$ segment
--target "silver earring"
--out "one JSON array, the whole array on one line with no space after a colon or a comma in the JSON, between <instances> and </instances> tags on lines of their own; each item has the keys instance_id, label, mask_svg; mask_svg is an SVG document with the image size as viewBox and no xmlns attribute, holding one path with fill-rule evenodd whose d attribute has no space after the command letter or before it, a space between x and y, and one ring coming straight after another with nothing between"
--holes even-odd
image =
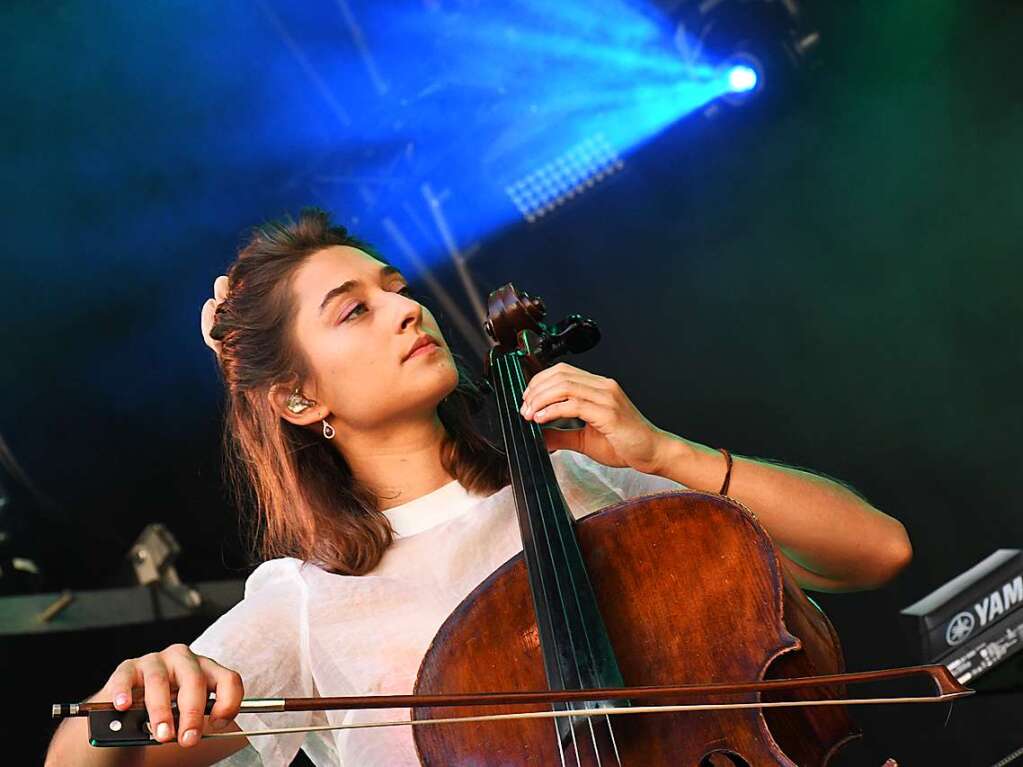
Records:
<instances>
[{"instance_id":1,"label":"silver earring","mask_svg":"<svg viewBox=\"0 0 1023 767\"><path fill-rule=\"evenodd\" d=\"M323 436L328 440L334 438L336 431L325 419L322 421L323 425Z\"/></svg>"},{"instance_id":2,"label":"silver earring","mask_svg":"<svg viewBox=\"0 0 1023 767\"><path fill-rule=\"evenodd\" d=\"M285 406L294 414L299 414L316 402L307 399L300 394L300 387L298 387L290 394Z\"/></svg>"}]
</instances>

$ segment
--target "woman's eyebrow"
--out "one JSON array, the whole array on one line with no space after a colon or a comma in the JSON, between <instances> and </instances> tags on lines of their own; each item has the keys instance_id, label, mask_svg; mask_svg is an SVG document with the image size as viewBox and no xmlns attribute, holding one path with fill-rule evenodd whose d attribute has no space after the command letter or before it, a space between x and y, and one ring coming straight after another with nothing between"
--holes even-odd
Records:
<instances>
[{"instance_id":1,"label":"woman's eyebrow","mask_svg":"<svg viewBox=\"0 0 1023 767\"><path fill-rule=\"evenodd\" d=\"M327 305L335 298L358 288L362 284L357 280L349 280L328 291L323 299L319 308L319 313L322 314ZM382 281L388 277L395 275L404 278L399 269L393 266L386 265L381 268L379 275L379 281Z\"/></svg>"}]
</instances>

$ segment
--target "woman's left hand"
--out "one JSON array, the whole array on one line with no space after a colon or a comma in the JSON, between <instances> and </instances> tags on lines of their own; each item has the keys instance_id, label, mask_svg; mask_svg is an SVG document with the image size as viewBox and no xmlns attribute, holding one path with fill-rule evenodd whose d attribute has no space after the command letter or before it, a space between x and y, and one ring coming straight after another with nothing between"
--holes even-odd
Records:
<instances>
[{"instance_id":1,"label":"woman's left hand","mask_svg":"<svg viewBox=\"0 0 1023 767\"><path fill-rule=\"evenodd\" d=\"M524 392L521 414L528 420L541 424L560 418L577 417L587 423L583 429L564 431L550 429L543 431L548 450L567 449L582 453L602 464L614 467L630 467L645 473L656 473L660 467L660 457L669 435L655 426L642 415L614 379L595 375L565 363L558 363L537 373L530 381Z\"/></svg>"}]
</instances>

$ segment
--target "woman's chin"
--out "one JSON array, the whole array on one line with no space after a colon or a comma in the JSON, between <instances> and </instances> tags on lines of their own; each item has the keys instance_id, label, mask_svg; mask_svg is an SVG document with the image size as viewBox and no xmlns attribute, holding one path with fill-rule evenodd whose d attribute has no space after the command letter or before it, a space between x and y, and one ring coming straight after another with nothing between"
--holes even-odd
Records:
<instances>
[{"instance_id":1,"label":"woman's chin","mask_svg":"<svg viewBox=\"0 0 1023 767\"><path fill-rule=\"evenodd\" d=\"M457 378L452 382L438 380L435 386L424 387L407 393L401 400L405 402L409 409L429 409L436 410L444 399L456 390Z\"/></svg>"}]
</instances>

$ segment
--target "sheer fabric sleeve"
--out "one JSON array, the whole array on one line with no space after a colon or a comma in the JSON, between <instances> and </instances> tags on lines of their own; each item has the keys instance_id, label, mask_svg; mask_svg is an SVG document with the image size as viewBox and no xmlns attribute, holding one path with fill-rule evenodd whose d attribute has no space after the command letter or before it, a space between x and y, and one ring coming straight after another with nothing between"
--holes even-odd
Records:
<instances>
[{"instance_id":1,"label":"sheer fabric sleeve","mask_svg":"<svg viewBox=\"0 0 1023 767\"><path fill-rule=\"evenodd\" d=\"M568 450L560 450L552 453L552 458L559 481L574 516L579 518L611 504L645 495L688 489L683 485L667 478L641 472L631 468L608 467L590 458L584 454Z\"/></svg>"},{"instance_id":2,"label":"sheer fabric sleeve","mask_svg":"<svg viewBox=\"0 0 1023 767\"><path fill-rule=\"evenodd\" d=\"M263 563L246 580L244 599L207 628L190 646L194 653L208 657L241 674L246 698L308 696L315 695L309 661L307 627L307 596L304 582L298 570L299 560L279 559ZM303 743L305 733L250 738L246 748L217 763L228 767L288 767ZM244 730L278 727L300 727L317 723L312 711L262 714L240 714L236 722Z\"/></svg>"}]
</instances>

